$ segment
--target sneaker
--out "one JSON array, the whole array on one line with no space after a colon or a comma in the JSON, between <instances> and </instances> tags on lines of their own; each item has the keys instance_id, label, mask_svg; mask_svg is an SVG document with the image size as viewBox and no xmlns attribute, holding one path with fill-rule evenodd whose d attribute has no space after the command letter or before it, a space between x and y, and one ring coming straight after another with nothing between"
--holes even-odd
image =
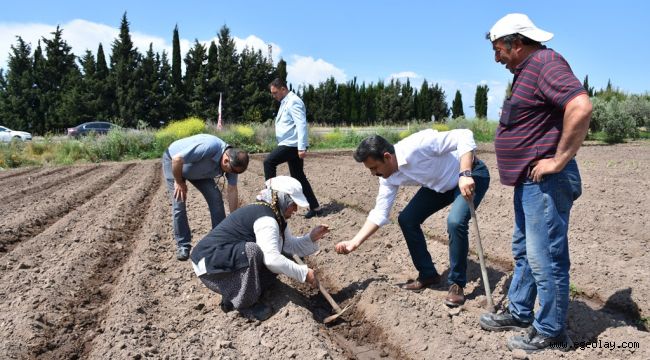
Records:
<instances>
[{"instance_id":1,"label":"sneaker","mask_svg":"<svg viewBox=\"0 0 650 360\"><path fill-rule=\"evenodd\" d=\"M176 256L177 260L181 261L185 261L189 259L191 247L185 247L179 246L181 247L177 247L176 254Z\"/></svg>"},{"instance_id":2,"label":"sneaker","mask_svg":"<svg viewBox=\"0 0 650 360\"><path fill-rule=\"evenodd\" d=\"M518 330L523 330L529 327L531 323L529 322L524 322L517 319L511 314L508 311L507 313L499 314L488 313L482 314L479 320L479 324L484 330L493 331Z\"/></svg>"},{"instance_id":3,"label":"sneaker","mask_svg":"<svg viewBox=\"0 0 650 360\"><path fill-rule=\"evenodd\" d=\"M547 337L537 332L534 326L531 326L525 335L514 336L508 339L508 348L512 351L519 349L523 350L527 353L530 353L546 349L563 351L565 352L573 348L573 342L564 330L560 335L553 337Z\"/></svg>"},{"instance_id":4,"label":"sneaker","mask_svg":"<svg viewBox=\"0 0 650 360\"><path fill-rule=\"evenodd\" d=\"M305 214L305 218L308 219L316 216L320 216L323 214L323 210L321 209L311 209Z\"/></svg>"},{"instance_id":5,"label":"sneaker","mask_svg":"<svg viewBox=\"0 0 650 360\"><path fill-rule=\"evenodd\" d=\"M248 318L254 318L259 321L263 321L267 319L272 315L272 311L271 307L263 303L257 303L249 308L241 309L239 310L240 314Z\"/></svg>"},{"instance_id":6,"label":"sneaker","mask_svg":"<svg viewBox=\"0 0 650 360\"><path fill-rule=\"evenodd\" d=\"M462 287L455 283L454 283L449 287L449 291L447 296L445 299L445 304L450 307L456 307L464 304L465 300L463 289Z\"/></svg>"}]
</instances>

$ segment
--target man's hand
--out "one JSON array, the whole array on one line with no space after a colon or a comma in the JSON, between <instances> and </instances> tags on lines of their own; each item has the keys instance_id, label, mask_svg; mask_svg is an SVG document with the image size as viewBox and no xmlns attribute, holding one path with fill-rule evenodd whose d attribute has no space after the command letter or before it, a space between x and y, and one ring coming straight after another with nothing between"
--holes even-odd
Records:
<instances>
[{"instance_id":1,"label":"man's hand","mask_svg":"<svg viewBox=\"0 0 650 360\"><path fill-rule=\"evenodd\" d=\"M531 170L529 177L535 182L540 182L545 174L552 174L560 172L564 166L557 162L555 158L549 158L547 159L542 159L533 164Z\"/></svg>"},{"instance_id":2,"label":"man's hand","mask_svg":"<svg viewBox=\"0 0 650 360\"><path fill-rule=\"evenodd\" d=\"M314 271L315 270L309 269L306 277L306 282L310 284L313 288L317 288L319 287L319 283Z\"/></svg>"},{"instance_id":3,"label":"man's hand","mask_svg":"<svg viewBox=\"0 0 650 360\"><path fill-rule=\"evenodd\" d=\"M298 155L300 159L304 159L306 156L307 151L305 150L299 150L298 153Z\"/></svg>"},{"instance_id":4,"label":"man's hand","mask_svg":"<svg viewBox=\"0 0 650 360\"><path fill-rule=\"evenodd\" d=\"M179 202L184 202L186 201L187 193L187 186L185 180L183 180L180 182L175 181L174 184L174 198Z\"/></svg>"},{"instance_id":5,"label":"man's hand","mask_svg":"<svg viewBox=\"0 0 650 360\"><path fill-rule=\"evenodd\" d=\"M312 241L313 242L317 242L316 241L321 239L322 237L328 233L329 233L329 229L328 225L321 224L313 228L310 233L310 237Z\"/></svg>"},{"instance_id":6,"label":"man's hand","mask_svg":"<svg viewBox=\"0 0 650 360\"><path fill-rule=\"evenodd\" d=\"M335 245L335 249L337 253L342 254L348 254L352 252L358 248L360 244L359 245L356 241L350 240L346 241L342 241Z\"/></svg>"},{"instance_id":7,"label":"man's hand","mask_svg":"<svg viewBox=\"0 0 650 360\"><path fill-rule=\"evenodd\" d=\"M459 179L458 185L462 196L467 200L471 200L475 192L475 183L472 177L466 176L461 176Z\"/></svg>"}]
</instances>

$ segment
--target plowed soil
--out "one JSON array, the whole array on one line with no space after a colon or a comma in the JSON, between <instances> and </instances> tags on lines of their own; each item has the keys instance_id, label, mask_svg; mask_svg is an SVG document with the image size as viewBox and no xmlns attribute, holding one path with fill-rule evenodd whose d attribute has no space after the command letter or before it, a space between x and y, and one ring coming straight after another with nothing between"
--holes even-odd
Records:
<instances>
[{"instance_id":1,"label":"plowed soil","mask_svg":"<svg viewBox=\"0 0 650 360\"><path fill-rule=\"evenodd\" d=\"M171 233L170 206L158 161L148 161L19 169L0 173L0 359L40 358L45 359L293 359L409 359L524 358L524 354L509 352L505 340L516 332L492 333L481 330L477 321L487 302L472 232L466 305L454 310L444 306L445 286L410 294L395 285L417 276L395 218L417 189L402 188L392 212L392 223L384 227L352 255L337 255L332 248L336 242L351 238L362 225L375 200L378 181L346 151L308 154L305 170L325 211L324 217L306 220L300 213L288 222L295 233L304 233L319 222L329 224L333 232L321 240L321 252L304 260L318 270L318 274L337 302L352 309L336 323L325 326L323 320L332 310L319 292L282 276L262 298L275 310L270 320L260 322L240 317L236 311L223 313L218 306L221 297L205 288L195 276L189 262L176 261ZM647 258L650 251L650 194L647 173L650 168L650 143L641 142L610 146L583 146L577 157L583 179L583 195L573 206L570 231L572 300L569 309L568 330L574 342L591 342L567 354L548 350L528 358L650 358L650 337L647 330L650 307L650 272ZM512 269L510 243L513 221L512 188L500 185L492 145L481 145L479 155L491 169L492 184L477 213L495 303L503 309ZM438 269L447 273L446 210L429 218L423 225L428 238L428 246ZM211 229L207 205L197 189L190 187L188 209L194 244ZM263 184L262 155L255 155L247 172L240 176L240 199L248 204ZM277 173L289 173L285 165Z\"/></svg>"}]
</instances>

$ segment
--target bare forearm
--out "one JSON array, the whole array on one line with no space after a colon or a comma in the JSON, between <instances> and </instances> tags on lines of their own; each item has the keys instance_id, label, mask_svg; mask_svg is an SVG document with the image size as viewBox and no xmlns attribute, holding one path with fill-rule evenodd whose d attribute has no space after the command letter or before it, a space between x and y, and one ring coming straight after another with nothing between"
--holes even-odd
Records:
<instances>
[{"instance_id":1,"label":"bare forearm","mask_svg":"<svg viewBox=\"0 0 650 360\"><path fill-rule=\"evenodd\" d=\"M183 158L179 156L177 156L172 159L172 173L174 178L177 183L182 183L184 180L182 176L183 165L184 163Z\"/></svg>"},{"instance_id":2,"label":"bare forearm","mask_svg":"<svg viewBox=\"0 0 650 360\"><path fill-rule=\"evenodd\" d=\"M239 206L238 190L237 186L228 185L227 195L230 213L234 212Z\"/></svg>"},{"instance_id":3,"label":"bare forearm","mask_svg":"<svg viewBox=\"0 0 650 360\"><path fill-rule=\"evenodd\" d=\"M460 159L460 171L470 170L472 169L473 157L473 150L462 155Z\"/></svg>"},{"instance_id":4,"label":"bare forearm","mask_svg":"<svg viewBox=\"0 0 650 360\"><path fill-rule=\"evenodd\" d=\"M379 229L379 226L375 224L368 220L367 219L362 227L353 238L352 241L356 242L359 245L363 243L364 242Z\"/></svg>"},{"instance_id":5,"label":"bare forearm","mask_svg":"<svg viewBox=\"0 0 650 360\"><path fill-rule=\"evenodd\" d=\"M558 146L555 157L556 162L563 168L569 160L575 156L586 136L589 126L592 110L592 106L589 98L585 93L575 98L568 103L565 109L562 134Z\"/></svg>"}]
</instances>

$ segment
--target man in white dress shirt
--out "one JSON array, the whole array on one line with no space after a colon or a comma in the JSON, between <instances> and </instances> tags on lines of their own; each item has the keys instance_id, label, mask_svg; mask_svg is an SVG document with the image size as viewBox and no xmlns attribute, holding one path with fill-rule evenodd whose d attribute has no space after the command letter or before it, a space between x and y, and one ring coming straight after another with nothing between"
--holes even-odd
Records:
<instances>
[{"instance_id":1,"label":"man in white dress shirt","mask_svg":"<svg viewBox=\"0 0 650 360\"><path fill-rule=\"evenodd\" d=\"M388 223L391 209L400 185L421 187L397 218L404 236L413 262L419 274L418 278L401 285L405 290L418 291L439 283L441 279L429 254L421 224L434 213L451 205L448 222L450 270L447 279L449 293L444 302L449 306L459 306L465 302L463 289L467 280L466 276L468 247L468 223L470 219L470 212L467 200L472 199L475 206L479 205L489 186L489 172L484 163L474 156L476 146L471 130L460 129L443 132L427 129L414 134L393 145L379 135L371 136L362 141L354 154L355 161L364 163L373 175L379 176L379 189L374 209L370 212L364 225L352 239L338 243L335 248L338 253L347 254L355 250L382 226Z\"/></svg>"}]
</instances>

